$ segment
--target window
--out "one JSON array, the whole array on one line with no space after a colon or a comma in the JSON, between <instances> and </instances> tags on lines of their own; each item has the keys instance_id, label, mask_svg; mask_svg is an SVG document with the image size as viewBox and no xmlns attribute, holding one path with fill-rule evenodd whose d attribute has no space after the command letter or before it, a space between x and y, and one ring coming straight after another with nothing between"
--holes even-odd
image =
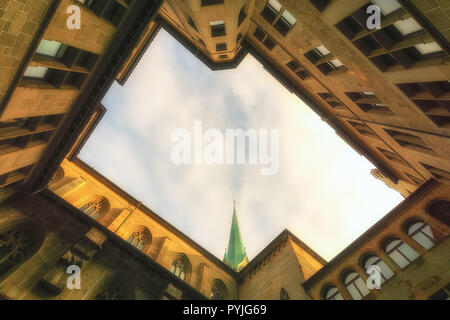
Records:
<instances>
[{"instance_id":1,"label":"window","mask_svg":"<svg viewBox=\"0 0 450 320\"><path fill-rule=\"evenodd\" d=\"M402 269L408 265L420 255L408 245L404 243L404 242L397 238L393 238L385 243L384 250L393 261Z\"/></svg>"},{"instance_id":2,"label":"window","mask_svg":"<svg viewBox=\"0 0 450 320\"><path fill-rule=\"evenodd\" d=\"M336 26L345 36L383 72L394 66L398 66L404 69L416 66L423 61L429 60L438 63L445 55L444 51L420 25L396 0L373 0L372 1L341 21ZM372 4L378 5L381 9L382 13L381 24L381 29L368 30L366 26L367 14L365 9Z\"/></svg>"},{"instance_id":3,"label":"window","mask_svg":"<svg viewBox=\"0 0 450 320\"><path fill-rule=\"evenodd\" d=\"M219 59L225 59L229 58L229 56L224 54L223 55L219 55Z\"/></svg>"},{"instance_id":4,"label":"window","mask_svg":"<svg viewBox=\"0 0 450 320\"><path fill-rule=\"evenodd\" d=\"M77 0L81 3L94 12L94 14L111 22L113 25L117 26L119 25L127 10L127 8L120 3L122 1L106 1L84 0Z\"/></svg>"},{"instance_id":5,"label":"window","mask_svg":"<svg viewBox=\"0 0 450 320\"><path fill-rule=\"evenodd\" d=\"M344 105L333 95L330 93L318 93L318 94L327 104L333 108L340 109L346 109Z\"/></svg>"},{"instance_id":6,"label":"window","mask_svg":"<svg viewBox=\"0 0 450 320\"><path fill-rule=\"evenodd\" d=\"M109 211L109 205L106 199L102 198L94 200L93 200L86 203L79 208L82 211L94 219L98 219L101 215L108 211Z\"/></svg>"},{"instance_id":7,"label":"window","mask_svg":"<svg viewBox=\"0 0 450 320\"><path fill-rule=\"evenodd\" d=\"M51 41L43 39L36 50L36 53L41 54L47 56L54 57L60 60L63 56L68 47L68 46L59 42L55 41Z\"/></svg>"},{"instance_id":8,"label":"window","mask_svg":"<svg viewBox=\"0 0 450 320\"><path fill-rule=\"evenodd\" d=\"M271 51L276 45L276 43L268 36L266 34L261 28L257 27L254 33L253 32L254 37L260 41L267 49Z\"/></svg>"},{"instance_id":9,"label":"window","mask_svg":"<svg viewBox=\"0 0 450 320\"><path fill-rule=\"evenodd\" d=\"M224 3L224 0L201 0L201 6L208 6L222 4Z\"/></svg>"},{"instance_id":10,"label":"window","mask_svg":"<svg viewBox=\"0 0 450 320\"><path fill-rule=\"evenodd\" d=\"M450 283L443 288L438 291L428 298L431 300L450 300Z\"/></svg>"},{"instance_id":11,"label":"window","mask_svg":"<svg viewBox=\"0 0 450 320\"><path fill-rule=\"evenodd\" d=\"M393 115L392 111L379 100L372 92L347 92L346 95L363 111L368 113L386 115Z\"/></svg>"},{"instance_id":12,"label":"window","mask_svg":"<svg viewBox=\"0 0 450 320\"><path fill-rule=\"evenodd\" d=\"M284 36L286 35L291 28L295 25L296 21L296 19L286 10L284 10L282 15L274 25L274 27L278 32Z\"/></svg>"},{"instance_id":13,"label":"window","mask_svg":"<svg viewBox=\"0 0 450 320\"><path fill-rule=\"evenodd\" d=\"M290 70L296 74L299 78L303 80L309 77L310 75L310 73L305 69L303 65L294 60L293 60L286 64L286 65Z\"/></svg>"},{"instance_id":14,"label":"window","mask_svg":"<svg viewBox=\"0 0 450 320\"><path fill-rule=\"evenodd\" d=\"M430 203L429 203L426 209L427 213L448 226L450 226L450 201L444 200L437 200Z\"/></svg>"},{"instance_id":15,"label":"window","mask_svg":"<svg viewBox=\"0 0 450 320\"><path fill-rule=\"evenodd\" d=\"M97 61L98 56L94 54L72 47L66 45L56 41L51 41L42 39L33 57L32 64L26 70L21 85L25 85L36 81L50 85L56 88L63 86L72 86L80 89L89 72Z\"/></svg>"},{"instance_id":16,"label":"window","mask_svg":"<svg viewBox=\"0 0 450 320\"><path fill-rule=\"evenodd\" d=\"M139 250L142 251L147 244L151 241L151 237L150 232L146 229L144 228L140 228L142 229L134 232L128 237L127 242L128 242Z\"/></svg>"},{"instance_id":17,"label":"window","mask_svg":"<svg viewBox=\"0 0 450 320\"><path fill-rule=\"evenodd\" d=\"M261 16L268 22L271 24L274 22L279 13L281 9L281 4L276 0L268 0L266 4L262 12L261 11Z\"/></svg>"},{"instance_id":18,"label":"window","mask_svg":"<svg viewBox=\"0 0 450 320\"><path fill-rule=\"evenodd\" d=\"M222 280L218 279L214 279L213 282L211 289L210 299L213 300L223 300L227 297L228 293L225 283Z\"/></svg>"},{"instance_id":19,"label":"window","mask_svg":"<svg viewBox=\"0 0 450 320\"><path fill-rule=\"evenodd\" d=\"M225 43L218 43L220 44L216 44L216 51L218 52L222 51L226 51L227 49L227 44Z\"/></svg>"},{"instance_id":20,"label":"window","mask_svg":"<svg viewBox=\"0 0 450 320\"><path fill-rule=\"evenodd\" d=\"M211 32L211 36L214 37L226 36L225 28L225 24L223 20L218 21L210 22Z\"/></svg>"},{"instance_id":21,"label":"window","mask_svg":"<svg viewBox=\"0 0 450 320\"><path fill-rule=\"evenodd\" d=\"M450 85L449 81L436 81L438 82L412 83L399 84L398 86L428 117L438 127L450 128Z\"/></svg>"},{"instance_id":22,"label":"window","mask_svg":"<svg viewBox=\"0 0 450 320\"><path fill-rule=\"evenodd\" d=\"M360 134L364 136L372 138L377 139L379 140L378 136L367 126L365 124L351 121L348 121L349 124Z\"/></svg>"},{"instance_id":23,"label":"window","mask_svg":"<svg viewBox=\"0 0 450 320\"><path fill-rule=\"evenodd\" d=\"M290 300L290 297L287 291L283 288L281 288L280 293L280 300Z\"/></svg>"},{"instance_id":24,"label":"window","mask_svg":"<svg viewBox=\"0 0 450 320\"><path fill-rule=\"evenodd\" d=\"M334 286L327 286L323 293L323 297L327 300L344 300L338 289Z\"/></svg>"},{"instance_id":25,"label":"window","mask_svg":"<svg viewBox=\"0 0 450 320\"><path fill-rule=\"evenodd\" d=\"M397 0L373 0L372 2L380 7L381 10L384 15L387 15L395 11L401 7Z\"/></svg>"},{"instance_id":26,"label":"window","mask_svg":"<svg viewBox=\"0 0 450 320\"><path fill-rule=\"evenodd\" d=\"M367 271L370 266L375 265L373 266L377 266L380 268L381 278L381 284L383 283L394 275L394 274L391 269L387 266L383 260L377 256L375 255L367 255L362 261L362 265L366 271Z\"/></svg>"},{"instance_id":27,"label":"window","mask_svg":"<svg viewBox=\"0 0 450 320\"><path fill-rule=\"evenodd\" d=\"M384 129L386 133L394 139L400 146L416 151L429 154L431 155L435 155L435 152L419 137L408 133L396 131L392 130Z\"/></svg>"},{"instance_id":28,"label":"window","mask_svg":"<svg viewBox=\"0 0 450 320\"><path fill-rule=\"evenodd\" d=\"M359 300L366 296L370 292L369 290L359 275L359 274L353 271L349 271L351 272L346 273L344 277L343 276L344 282L344 284L347 289L353 300Z\"/></svg>"},{"instance_id":29,"label":"window","mask_svg":"<svg viewBox=\"0 0 450 320\"><path fill-rule=\"evenodd\" d=\"M41 66L28 66L24 74L24 77L31 78L40 79L44 79L49 69L49 68Z\"/></svg>"},{"instance_id":30,"label":"window","mask_svg":"<svg viewBox=\"0 0 450 320\"><path fill-rule=\"evenodd\" d=\"M30 249L33 241L30 230L18 229L14 229L0 233L0 276L4 275L7 272L14 266L25 260L30 254Z\"/></svg>"},{"instance_id":31,"label":"window","mask_svg":"<svg viewBox=\"0 0 450 320\"><path fill-rule=\"evenodd\" d=\"M190 264L187 257L183 254L180 254L173 263L170 270L176 276L182 280L186 281L186 276L188 272L188 268Z\"/></svg>"},{"instance_id":32,"label":"window","mask_svg":"<svg viewBox=\"0 0 450 320\"><path fill-rule=\"evenodd\" d=\"M389 151L379 147L376 147L386 158L399 164L404 166L408 166L398 154L391 151Z\"/></svg>"},{"instance_id":33,"label":"window","mask_svg":"<svg viewBox=\"0 0 450 320\"><path fill-rule=\"evenodd\" d=\"M189 15L188 19L188 23L192 28L198 32L198 30L195 23L191 17Z\"/></svg>"},{"instance_id":34,"label":"window","mask_svg":"<svg viewBox=\"0 0 450 320\"><path fill-rule=\"evenodd\" d=\"M310 0L310 1L319 11L323 11L329 3L332 0Z\"/></svg>"},{"instance_id":35,"label":"window","mask_svg":"<svg viewBox=\"0 0 450 320\"><path fill-rule=\"evenodd\" d=\"M408 235L410 236L423 247L428 250L432 248L435 243L435 239L431 227L423 221L418 221L416 220L408 223L407 230Z\"/></svg>"},{"instance_id":36,"label":"window","mask_svg":"<svg viewBox=\"0 0 450 320\"><path fill-rule=\"evenodd\" d=\"M246 11L247 11L248 3L242 7L239 14L238 19L238 27L240 26L247 16Z\"/></svg>"},{"instance_id":37,"label":"window","mask_svg":"<svg viewBox=\"0 0 450 320\"><path fill-rule=\"evenodd\" d=\"M322 46L317 47L305 54L305 57L313 63L323 74L327 75L335 71L341 70L345 70L345 68L340 60L335 58L325 46L321 45Z\"/></svg>"}]
</instances>

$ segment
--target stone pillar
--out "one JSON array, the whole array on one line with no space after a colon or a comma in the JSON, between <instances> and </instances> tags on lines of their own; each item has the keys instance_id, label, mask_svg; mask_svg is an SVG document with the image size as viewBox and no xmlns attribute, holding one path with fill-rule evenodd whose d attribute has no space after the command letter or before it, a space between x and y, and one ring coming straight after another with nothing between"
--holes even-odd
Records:
<instances>
[{"instance_id":1,"label":"stone pillar","mask_svg":"<svg viewBox=\"0 0 450 320\"><path fill-rule=\"evenodd\" d=\"M156 262L163 266L167 268L169 268L171 267L166 264L168 263L164 263L164 259L167 257L167 253L172 243L172 241L170 238L166 237L165 236L161 243L161 245L159 251L156 255L155 258Z\"/></svg>"},{"instance_id":2,"label":"stone pillar","mask_svg":"<svg viewBox=\"0 0 450 320\"><path fill-rule=\"evenodd\" d=\"M422 256L423 255L428 251L424 248L412 238L408 235L404 233L400 233L402 234L398 234L398 236L404 243L408 245L413 249L420 255Z\"/></svg>"},{"instance_id":3,"label":"stone pillar","mask_svg":"<svg viewBox=\"0 0 450 320\"><path fill-rule=\"evenodd\" d=\"M209 297L211 288L210 270L210 266L209 265L205 263L201 263L199 266L198 279L196 288L197 288L199 292L200 292L207 297Z\"/></svg>"}]
</instances>

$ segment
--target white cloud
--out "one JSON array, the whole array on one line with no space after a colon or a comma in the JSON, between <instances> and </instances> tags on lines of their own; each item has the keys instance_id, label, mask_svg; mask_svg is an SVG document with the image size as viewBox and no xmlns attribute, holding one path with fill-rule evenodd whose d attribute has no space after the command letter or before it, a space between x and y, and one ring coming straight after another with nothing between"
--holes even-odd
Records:
<instances>
[{"instance_id":1,"label":"white cloud","mask_svg":"<svg viewBox=\"0 0 450 320\"><path fill-rule=\"evenodd\" d=\"M249 56L234 70L211 72L165 32L161 31L124 87L115 84L103 101L109 111L81 153L81 158L153 209L160 215L221 259L228 241L233 199L237 199L237 210L244 243L251 259L286 227L325 258L329 260L403 199L369 174L372 165L358 155L347 145L301 101L270 76L254 58ZM259 166L200 165L176 166L170 162L171 132L178 127L192 130L194 120L202 120L205 128L217 128L223 131L227 128L280 129L280 173L273 176L261 176Z\"/></svg>"}]
</instances>

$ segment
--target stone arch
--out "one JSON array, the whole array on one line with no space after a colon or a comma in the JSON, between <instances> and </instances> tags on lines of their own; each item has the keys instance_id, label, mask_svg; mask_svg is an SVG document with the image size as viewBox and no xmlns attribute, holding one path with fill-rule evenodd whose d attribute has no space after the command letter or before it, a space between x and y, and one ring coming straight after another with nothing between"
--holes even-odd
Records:
<instances>
[{"instance_id":1,"label":"stone arch","mask_svg":"<svg viewBox=\"0 0 450 320\"><path fill-rule=\"evenodd\" d=\"M105 197L101 196L88 196L79 201L78 201L76 206L82 211L88 215L92 218L96 220L100 219L103 216L110 211L110 202Z\"/></svg>"},{"instance_id":2,"label":"stone arch","mask_svg":"<svg viewBox=\"0 0 450 320\"><path fill-rule=\"evenodd\" d=\"M447 226L450 226L450 201L447 199L436 199L431 201L427 204L425 208L425 212L429 215L433 217Z\"/></svg>"},{"instance_id":3,"label":"stone arch","mask_svg":"<svg viewBox=\"0 0 450 320\"><path fill-rule=\"evenodd\" d=\"M224 282L220 279L214 279L212 283L210 297L211 300L223 300L227 298L228 294L228 290Z\"/></svg>"},{"instance_id":4,"label":"stone arch","mask_svg":"<svg viewBox=\"0 0 450 320\"><path fill-rule=\"evenodd\" d=\"M153 240L152 234L148 228L144 226L140 225L136 226L135 226L126 233L126 241L128 242L139 250L145 252L143 253L147 253L149 250Z\"/></svg>"},{"instance_id":5,"label":"stone arch","mask_svg":"<svg viewBox=\"0 0 450 320\"><path fill-rule=\"evenodd\" d=\"M32 220L25 222L11 223L10 226L0 226L0 282L5 279L23 264L37 253L43 244L45 237L45 232L42 224L40 221Z\"/></svg>"},{"instance_id":6,"label":"stone arch","mask_svg":"<svg viewBox=\"0 0 450 320\"><path fill-rule=\"evenodd\" d=\"M342 300L344 299L341 292L339 290L335 284L329 282L325 284L321 288L320 292L320 296L322 299L329 300Z\"/></svg>"},{"instance_id":7,"label":"stone arch","mask_svg":"<svg viewBox=\"0 0 450 320\"><path fill-rule=\"evenodd\" d=\"M171 265L170 270L171 272L181 279L188 283L189 283L192 272L192 266L190 261L186 254L182 253L177 253L179 254L176 254Z\"/></svg>"}]
</instances>

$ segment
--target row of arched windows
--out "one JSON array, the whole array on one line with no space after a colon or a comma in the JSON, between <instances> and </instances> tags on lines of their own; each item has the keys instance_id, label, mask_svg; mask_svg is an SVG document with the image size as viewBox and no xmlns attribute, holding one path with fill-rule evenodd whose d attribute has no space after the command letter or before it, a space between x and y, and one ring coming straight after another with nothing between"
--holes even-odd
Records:
<instances>
[{"instance_id":1,"label":"row of arched windows","mask_svg":"<svg viewBox=\"0 0 450 320\"><path fill-rule=\"evenodd\" d=\"M422 220L418 219L410 219L404 223L403 227L405 233L426 250L433 248L437 242L441 241L445 236ZM394 236L383 239L381 248L391 260L402 270L421 255L410 246L399 238ZM346 289L351 298L355 300L359 300L368 295L370 291L358 273L354 270L346 270L340 275L340 280ZM363 255L360 265L367 271L370 266L378 266L380 271L380 281L381 285L394 276L394 273L389 267L380 257L375 254L369 253ZM327 284L322 288L322 298L329 300L343 300L343 297L335 285ZM437 208L443 208L447 211L437 211L438 215L432 215L448 225L448 221L442 220L450 214L449 202L445 200L440 200L434 203ZM428 213L436 213L429 209Z\"/></svg>"}]
</instances>

